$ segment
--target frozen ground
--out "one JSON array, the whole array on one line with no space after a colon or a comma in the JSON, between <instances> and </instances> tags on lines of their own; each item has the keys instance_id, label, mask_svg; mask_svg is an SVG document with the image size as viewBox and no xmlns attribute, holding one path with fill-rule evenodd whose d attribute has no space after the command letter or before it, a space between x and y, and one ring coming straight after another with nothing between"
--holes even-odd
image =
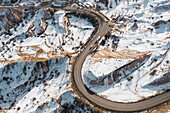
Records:
<instances>
[{"instance_id":1,"label":"frozen ground","mask_svg":"<svg viewBox=\"0 0 170 113\"><path fill-rule=\"evenodd\" d=\"M134 59L122 59L106 58L93 58L89 56L86 58L86 62L84 64L83 70L86 71L90 71L97 77L99 77L107 74L110 73L120 67L132 61Z\"/></svg>"},{"instance_id":2,"label":"frozen ground","mask_svg":"<svg viewBox=\"0 0 170 113\"><path fill-rule=\"evenodd\" d=\"M74 94L73 96L70 79L70 57L75 56L80 50L80 46L86 42L94 29L93 24L84 19L71 15L64 16L67 13L61 10L57 11L50 8L36 11L26 10L0 10L0 79L0 110L2 109L10 113L25 113L74 112L92 112L94 107L88 107L78 100ZM78 0L82 2L76 5L82 8L88 8L92 7L101 8L100 12L113 21L109 24L116 25L118 29L114 29L111 38L107 38L103 37L97 50L98 52L98 56L92 55L88 56L83 67L83 78L86 85L92 90L105 98L119 102L134 102L162 92L167 89L170 89L169 60L170 53L169 36L170 27L169 16L169 7L170 3L166 0L137 0L137 2L133 0L121 0L116 2L113 0L109 0L108 4L99 2L95 2L95 0ZM40 5L40 0L33 1L19 0L13 4L28 5ZM1 0L3 4L11 4L11 0ZM145 56L145 53L150 53L151 56ZM121 66L130 63L124 67ZM103 49L105 53L102 53Z\"/></svg>"},{"instance_id":3,"label":"frozen ground","mask_svg":"<svg viewBox=\"0 0 170 113\"><path fill-rule=\"evenodd\" d=\"M95 63L94 62L100 58L95 58L87 57L83 67L83 76L85 84L93 91L100 95L104 96L104 97L113 101L124 102L135 102L153 95L158 94L165 90L170 88L170 82L165 80L170 78L169 77L169 72L168 68L169 66L167 63L170 52L168 52L164 60L163 57L165 56L154 53L153 52L149 59L147 59L147 57L145 62L141 67L141 65L137 63L134 65L128 64L131 69L127 70L125 69L127 68L121 68L123 69L116 71L120 74L118 78L114 78L116 70L117 69L128 62L129 62L129 59L118 59L110 58L106 60L106 58L102 58L99 62ZM154 61L154 58L157 58L156 61ZM137 69L132 69L137 66ZM158 81L163 81L159 83ZM97 82L92 82L92 81L96 81ZM110 62L112 61L113 63Z\"/></svg>"},{"instance_id":4,"label":"frozen ground","mask_svg":"<svg viewBox=\"0 0 170 113\"><path fill-rule=\"evenodd\" d=\"M94 58L93 55L88 56L83 66L83 78L85 83L90 89L103 97L113 101L122 102L135 102L155 95L161 93L167 89L170 89L170 74L169 70L170 64L169 65L170 46L170 42L169 38L170 34L170 24L169 20L170 16L170 2L163 0L137 0L137 2L133 2L132 0L126 1L119 1L115 7L114 1L110 0L107 7L112 6L107 10L100 11L109 18L110 18L111 22L110 24L114 26L115 24L118 29L113 28L112 38L103 38L100 43L101 44ZM137 62L130 64L127 62L141 58L139 57L134 58L130 56L130 55L137 55L141 52L145 52L151 54L150 58L143 56L144 58L142 62ZM113 51L118 53L124 57L123 55L129 55L129 56L124 59L116 58L107 58L112 57ZM103 57L103 53L99 52L104 49L105 50L110 50L111 55ZM120 66L127 64L127 66L123 67ZM127 50L133 52L123 52ZM105 7L103 5L103 10Z\"/></svg>"},{"instance_id":5,"label":"frozen ground","mask_svg":"<svg viewBox=\"0 0 170 113\"><path fill-rule=\"evenodd\" d=\"M24 0L1 0L0 3L0 4L4 5L17 4L25 5L29 6L27 5L31 6L37 4L39 4L44 1L51 1L49 0L28 0L30 1Z\"/></svg>"},{"instance_id":6,"label":"frozen ground","mask_svg":"<svg viewBox=\"0 0 170 113\"><path fill-rule=\"evenodd\" d=\"M77 100L77 98L73 95L71 85L70 79L70 75L68 71L70 67L68 63L68 61L66 57L61 57L63 58L55 59L51 59L47 61L43 62L24 62L12 63L3 67L4 68L0 68L0 75L1 73L0 80L0 109L3 109L5 112L10 113L41 113L58 112L56 113L63 112L88 112L93 111L91 107L84 106L82 102Z\"/></svg>"},{"instance_id":7,"label":"frozen ground","mask_svg":"<svg viewBox=\"0 0 170 113\"><path fill-rule=\"evenodd\" d=\"M2 10L0 12L0 25L0 76L0 113L2 109L3 110L10 113L24 113L61 112L67 112L71 111L78 112L93 111L93 108L88 108L80 101L73 95L71 86L70 77L70 58L67 57L72 55L76 56L80 49L80 44L82 45L86 43L91 34L94 29L93 25L86 19L81 18L71 15L72 14L65 16L67 13L61 10L55 11L50 8L47 9L42 9L35 12L28 10L16 10L18 9Z\"/></svg>"},{"instance_id":8,"label":"frozen ground","mask_svg":"<svg viewBox=\"0 0 170 113\"><path fill-rule=\"evenodd\" d=\"M91 34L94 29L93 25L85 19L80 18L70 15L69 19L65 17L65 12L61 10L60 10L56 12L55 13L53 9L40 10L35 13L31 11L26 11L24 10L20 11L10 9L12 10L4 10L0 11L2 19L2 21L0 21L1 25L0 34L0 52L1 50L0 57L0 61L3 62L26 61L35 61L40 59L44 59L56 58L64 56L69 54L70 55L80 50L80 46L84 44L87 41ZM17 11L18 12L14 14L15 11ZM8 17L6 13L10 15ZM11 19L14 18L13 20Z\"/></svg>"},{"instance_id":9,"label":"frozen ground","mask_svg":"<svg viewBox=\"0 0 170 113\"><path fill-rule=\"evenodd\" d=\"M1 99L0 103L1 109L13 107L9 112L13 113L18 111L21 112L32 112L36 110L38 106L42 104L51 100L54 96L57 100L58 95L59 96L64 92L66 92L69 86L66 84L70 84L68 73L67 75L66 71L68 68L68 63L67 59L64 57L60 59L53 59L43 62L31 63L33 62L24 63L26 62L20 62L13 64L6 65L5 67L0 69L1 77L0 76L1 95ZM53 109L57 109L58 106L57 106Z\"/></svg>"}]
</instances>

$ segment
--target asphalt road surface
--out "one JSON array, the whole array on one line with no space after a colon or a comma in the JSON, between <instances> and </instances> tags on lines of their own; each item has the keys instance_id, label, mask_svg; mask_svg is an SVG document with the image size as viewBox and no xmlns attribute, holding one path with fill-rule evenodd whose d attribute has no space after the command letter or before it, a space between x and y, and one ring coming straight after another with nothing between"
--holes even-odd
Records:
<instances>
[{"instance_id":1,"label":"asphalt road surface","mask_svg":"<svg viewBox=\"0 0 170 113\"><path fill-rule=\"evenodd\" d=\"M123 111L128 112L135 111L139 111L155 106L170 100L170 91L168 91L164 93L157 96L153 97L149 99L134 103L120 103L111 101L103 98L93 93L88 89L87 88L83 82L81 74L82 66L87 56L92 50L92 45L95 45L95 42L98 38L103 36L106 35L107 31L109 31L108 25L104 24L106 23L106 21L103 16L98 13L94 11L85 10L81 9L71 8L65 8L66 10L71 11L79 12L89 14L91 14L95 19L96 17L99 23L99 28L98 30L89 43L83 51L79 56L75 62L73 73L73 79L78 91L88 100L94 104L98 106L109 110L116 111Z\"/></svg>"},{"instance_id":2,"label":"asphalt road surface","mask_svg":"<svg viewBox=\"0 0 170 113\"><path fill-rule=\"evenodd\" d=\"M120 103L111 101L103 98L90 91L85 85L83 82L81 74L82 66L88 54L93 50L96 40L98 40L100 37L105 36L108 31L110 31L110 29L106 23L106 19L101 14L96 12L97 11L83 9L79 9L72 7L65 7L64 10L69 11L84 13L88 14L92 16L98 20L99 24L99 28L96 33L92 38L85 48L76 60L75 63L73 73L73 79L76 87L79 92L88 100L92 103L100 107L113 111L126 111L124 112L138 111L146 109L160 104L170 100L170 91L168 91L157 96L153 97L149 99L134 103ZM0 6L0 9L4 9L15 8L22 9L33 8L37 9L51 7L52 3L55 0L53 0L48 4L44 6L4 6ZM55 8L54 6L53 8Z\"/></svg>"}]
</instances>

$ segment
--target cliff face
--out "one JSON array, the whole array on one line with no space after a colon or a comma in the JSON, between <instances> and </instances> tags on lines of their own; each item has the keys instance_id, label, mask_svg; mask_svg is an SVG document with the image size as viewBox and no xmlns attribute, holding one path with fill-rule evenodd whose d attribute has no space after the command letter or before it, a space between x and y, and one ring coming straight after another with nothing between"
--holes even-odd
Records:
<instances>
[{"instance_id":1,"label":"cliff face","mask_svg":"<svg viewBox=\"0 0 170 113\"><path fill-rule=\"evenodd\" d=\"M108 5L108 0L100 0L98 1L104 4L105 4L106 8Z\"/></svg>"},{"instance_id":2,"label":"cliff face","mask_svg":"<svg viewBox=\"0 0 170 113\"><path fill-rule=\"evenodd\" d=\"M1 99L0 102L1 109L7 108L11 108L12 107L26 95L32 90L36 87L37 87L41 84L48 84L47 82L53 79L58 79L62 76L65 77L68 75L65 73L67 69L67 62L66 58L62 58L60 59L53 59L43 62L38 62L34 63L28 62L27 63L23 62L14 63L7 65L3 68L0 68L0 75L1 73L0 79L0 83L1 87L4 86L1 89L0 96ZM36 97L37 99L40 97Z\"/></svg>"},{"instance_id":3,"label":"cliff face","mask_svg":"<svg viewBox=\"0 0 170 113\"><path fill-rule=\"evenodd\" d=\"M1 2L0 4L3 4L3 5L17 5L18 2L20 4L21 3L29 5L28 4L31 5L31 4L33 5L33 4L37 4L37 3L39 4L41 2L41 0L29 0L28 2L27 0L0 0ZM34 3L32 4L32 3Z\"/></svg>"},{"instance_id":4,"label":"cliff face","mask_svg":"<svg viewBox=\"0 0 170 113\"><path fill-rule=\"evenodd\" d=\"M169 6L169 2L165 2L164 0L156 0L152 1L144 0L112 0L104 1L100 0L100 2L95 2L97 6L100 6L100 10L104 9L108 11L100 11L112 21L108 22L112 30L111 37L109 35L102 38L98 47L86 60L84 66L83 70L82 75L84 82L88 88L104 98L109 99L113 101L124 102L135 102L163 92L166 90L169 90L169 59L167 59L170 53L169 48L169 26L170 24L168 16L167 7ZM150 57L145 55L136 57L142 52L150 53ZM135 58L135 60L131 63L127 63L128 59ZM83 5L89 5L86 0Z\"/></svg>"},{"instance_id":5,"label":"cliff face","mask_svg":"<svg viewBox=\"0 0 170 113\"><path fill-rule=\"evenodd\" d=\"M94 29L93 24L90 23L93 19L81 18L77 15L75 16L71 13L67 15L65 11L59 10L55 10L51 8L37 10L27 9L20 10L16 9L8 9L0 10L0 25L1 23L0 30L0 82L0 112L6 110L11 113L20 112L44 111L48 110L49 112L52 107L52 112L68 110L68 109L78 111L87 110L87 108L82 107L84 104L79 103L79 101L72 95L70 81L70 75L68 70L69 66L68 63L72 55L77 55L76 51L80 51L80 44L83 45L87 41L91 34ZM68 95L72 98L72 101L67 101ZM67 29L65 29L65 24L67 24ZM65 20L66 16L70 17ZM88 109L93 110L89 108Z\"/></svg>"},{"instance_id":6,"label":"cliff face","mask_svg":"<svg viewBox=\"0 0 170 113\"><path fill-rule=\"evenodd\" d=\"M36 10L30 9L24 10L12 9L0 10L0 84L0 112L5 111L5 108L8 113L43 112L52 112L56 113L61 112L95 112L93 107L86 105L73 94L74 90L71 88L70 73L71 69L69 65L74 61L70 60L78 54L89 40L90 36L95 34L99 24L95 19L88 15L84 14L66 12L61 10L55 10L51 8ZM98 43L98 48L91 54L89 59L86 59L88 62L83 74L84 83L88 86L88 88L104 98L119 102L135 102L163 92L169 90L170 82L170 75L169 71L170 67L169 60L170 53L169 48L169 25L170 27L169 13L167 10L169 6L169 2L165 2L165 0L156 0L152 1L144 0L78 0L83 3L75 4L79 7L98 12L98 9L90 9L93 8L99 8L102 14L111 20L107 23L112 29L112 34L102 38ZM15 4L16 6L19 1L23 6L32 5L47 4L47 0L0 0L0 4ZM148 55L138 55L141 53L151 53ZM76 0L69 0L75 2Z\"/></svg>"},{"instance_id":7,"label":"cliff face","mask_svg":"<svg viewBox=\"0 0 170 113\"><path fill-rule=\"evenodd\" d=\"M94 78L97 80L93 80L89 81L89 84L92 85L97 85L101 86L108 85L113 85L119 83L122 79L126 78L130 81L133 77L129 75L132 75L130 74L134 72L144 64L145 64L145 63L150 57L150 55L145 55L141 57L140 57L129 63L117 69L111 73L110 73L107 75L102 76L97 78ZM104 82L104 81L108 81L109 82Z\"/></svg>"}]
</instances>

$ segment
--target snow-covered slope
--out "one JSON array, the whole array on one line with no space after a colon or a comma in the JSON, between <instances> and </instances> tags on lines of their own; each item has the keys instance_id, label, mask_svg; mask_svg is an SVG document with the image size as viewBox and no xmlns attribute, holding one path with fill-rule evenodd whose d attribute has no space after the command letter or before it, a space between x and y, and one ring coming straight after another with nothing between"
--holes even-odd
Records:
<instances>
[{"instance_id":1,"label":"snow-covered slope","mask_svg":"<svg viewBox=\"0 0 170 113\"><path fill-rule=\"evenodd\" d=\"M0 10L0 84L0 110L11 113L56 113L61 112L65 113L76 112L91 112L95 111L93 107L86 105L78 99L71 87L70 74L72 68L69 64L73 63L73 58L80 52L81 48L86 42L95 28L91 22L87 18L83 18L61 10L55 10L51 8L35 10L32 9L28 10L9 9ZM91 54L87 58L83 66L82 76L86 85L93 91L104 98L119 102L135 102L161 93L170 88L169 62L170 48L169 40L170 34L170 23L169 19L170 11L169 7L170 3L168 0L79 0L79 3L74 3L76 6L87 9L88 8L95 8L111 20L108 23L112 29L111 37L109 36L103 37L99 43L99 47ZM31 6L40 5L43 0L21 0L10 2L13 0L1 0L0 4L16 4Z\"/></svg>"},{"instance_id":2,"label":"snow-covered slope","mask_svg":"<svg viewBox=\"0 0 170 113\"><path fill-rule=\"evenodd\" d=\"M43 62L31 63L33 62L22 62L14 63L7 65L3 68L2 67L0 71L1 75L0 80L1 80L0 84L1 88L1 101L0 103L1 109L13 107L13 105L18 104L14 107L19 109L20 106L20 112L28 112L32 111L38 107L38 105L42 104L47 101L49 101L51 97L58 96L59 92L61 93L66 91L68 87L69 86L66 85L70 83L68 73L67 75L66 71L68 68L68 64L67 59L64 57L60 59L53 59ZM34 105L34 109L29 109L33 107Z\"/></svg>"},{"instance_id":3,"label":"snow-covered slope","mask_svg":"<svg viewBox=\"0 0 170 113\"><path fill-rule=\"evenodd\" d=\"M21 10L9 9L0 11L1 13L1 17L2 17L0 22L2 26L1 25L0 34L1 32L0 39L0 52L1 50L0 57L0 61L3 62L28 61L32 61L45 60L53 58L58 58L67 55L71 55L80 50L80 46L86 43L91 34L94 29L93 25L85 19L81 19L71 15L68 19L65 15L65 12L61 10L57 11L54 11L54 9L50 8L46 9L41 9L35 12L34 12L30 10Z\"/></svg>"},{"instance_id":4,"label":"snow-covered slope","mask_svg":"<svg viewBox=\"0 0 170 113\"><path fill-rule=\"evenodd\" d=\"M48 112L57 112L74 111L76 112L93 111L93 109L85 105L80 101L73 95L70 81L71 69L70 65L72 62L70 58L73 54L74 57L81 50L80 46L86 43L91 34L94 29L92 23L88 22L88 19L84 19L68 13L66 17L66 12L61 10L53 10L51 7L46 9L41 9L36 11L28 10L6 9L0 11L1 22L0 37L0 103L0 109L10 113L28 113L33 112L37 113Z\"/></svg>"},{"instance_id":5,"label":"snow-covered slope","mask_svg":"<svg viewBox=\"0 0 170 113\"><path fill-rule=\"evenodd\" d=\"M49 1L51 0L28 0L30 1L26 0L0 0L0 4L3 5L11 5L12 3L12 5L16 4L27 5L28 6L29 5L30 6L41 3L42 2Z\"/></svg>"},{"instance_id":6,"label":"snow-covered slope","mask_svg":"<svg viewBox=\"0 0 170 113\"><path fill-rule=\"evenodd\" d=\"M123 0L121 1L117 1L117 5L115 5L114 0L109 0L108 4L102 8L109 6L107 10L101 10L101 12L111 20L110 24L112 28L112 32L111 37L103 37L98 48L96 53L92 53L91 55L87 57L85 62L83 68L82 76L86 85L93 91L105 98L109 99L113 101L122 102L135 102L161 93L170 88L169 60L170 48L170 38L169 40L170 32L170 15L170 10L168 7L170 6L170 2L163 0L139 0L135 1L131 0L127 1ZM133 63L127 63L130 61ZM149 57L146 56L148 53Z\"/></svg>"}]
</instances>

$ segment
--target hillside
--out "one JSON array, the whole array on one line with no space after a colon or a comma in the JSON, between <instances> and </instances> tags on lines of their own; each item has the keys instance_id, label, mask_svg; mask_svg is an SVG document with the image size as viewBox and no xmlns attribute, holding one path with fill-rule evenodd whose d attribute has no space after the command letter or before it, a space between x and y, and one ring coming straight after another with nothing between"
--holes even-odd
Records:
<instances>
[{"instance_id":1,"label":"hillside","mask_svg":"<svg viewBox=\"0 0 170 113\"><path fill-rule=\"evenodd\" d=\"M74 62L87 45L91 38L96 33L99 26L97 20L90 15L66 11L59 8L55 9L51 7L36 9L32 8L26 9L19 9L15 8L11 9L0 9L0 84L0 112L15 113L40 113L81 112L102 112L104 109L99 109L92 105L80 96L75 87L72 79ZM170 89L170 65L169 61L170 55L170 2L167 0L112 0L78 0L77 2L68 5L94 11L103 15L103 18L107 19L107 25L111 28L111 32L94 43L98 46L89 54L84 62L81 73L85 85L92 91L101 97L112 101L125 103L136 102L161 94ZM42 0L13 0L0 0L0 5L31 6L41 6L43 2L47 2ZM141 112L166 113L170 111L168 102L159 107L155 107ZM53 6L59 6L53 2Z\"/></svg>"}]
</instances>

